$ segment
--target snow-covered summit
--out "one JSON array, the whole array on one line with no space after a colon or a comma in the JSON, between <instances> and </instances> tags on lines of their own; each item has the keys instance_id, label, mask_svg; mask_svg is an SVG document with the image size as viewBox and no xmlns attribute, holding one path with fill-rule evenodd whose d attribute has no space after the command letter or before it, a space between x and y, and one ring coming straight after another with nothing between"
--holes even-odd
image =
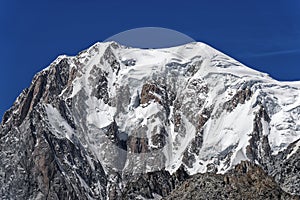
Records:
<instances>
[{"instance_id":1,"label":"snow-covered summit","mask_svg":"<svg viewBox=\"0 0 300 200\"><path fill-rule=\"evenodd\" d=\"M95 131L104 130L113 123L116 123L118 131L127 137L146 139L145 147L151 158L150 151L160 146L153 141L153 136L161 137L163 145L162 151L163 163L157 161L159 168L164 167L172 172L184 163L185 157L193 157L194 161L190 161L187 168L190 173L205 172L209 164L216 164L217 172L224 172L242 160L249 159L249 143L255 130L254 121L259 110L263 109L270 120L261 119L261 136L266 138L270 147L270 153L275 154L284 149L292 142L300 138L300 125L298 109L300 105L299 88L297 84L282 83L271 78L266 74L254 70L246 66L203 43L197 42L176 47L161 49L141 49L125 47L115 42L97 43L74 57L66 58L69 65L79 71L70 86L73 90L63 90L60 95L64 100L73 99L71 112L80 110L81 104L85 105L84 112L79 115L84 118L86 128L82 131L87 144L91 145L100 160L105 160L101 154L103 145L100 141L101 134L95 137ZM127 153L127 159L120 168L131 170L130 145ZM151 164L146 164L146 171L153 171ZM194 142L198 137L201 142L195 147ZM134 152L133 157L139 156L141 152ZM191 152L190 148L197 148L197 152ZM111 161L107 161L107 166L111 167ZM75 130L71 134L78 134ZM114 151L119 151L118 146ZM83 123L78 121L77 125Z\"/></svg>"}]
</instances>

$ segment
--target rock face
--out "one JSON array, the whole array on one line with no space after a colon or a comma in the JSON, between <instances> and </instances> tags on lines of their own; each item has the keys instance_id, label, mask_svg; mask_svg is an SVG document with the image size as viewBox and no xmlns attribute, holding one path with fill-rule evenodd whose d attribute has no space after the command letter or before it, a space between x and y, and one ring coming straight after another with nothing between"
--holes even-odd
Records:
<instances>
[{"instance_id":1,"label":"rock face","mask_svg":"<svg viewBox=\"0 0 300 200\"><path fill-rule=\"evenodd\" d=\"M56 106L65 122L69 124L69 127L75 127L74 123L71 119L68 107L65 102L60 100L57 96L73 78L71 69L70 73L65 59L63 59L48 71L43 71L35 77L30 88L25 90L17 100L13 107L5 114L12 112L8 119L4 117L1 128L1 143L0 166L1 178L0 183L1 193L1 199L75 199L79 197L82 199L88 199L92 198L97 199L105 198L106 194L107 177L100 162L83 145L74 134L69 138L62 136L65 131L63 126L58 130L53 130L48 120L47 112L41 103L51 102L53 106Z\"/></svg>"},{"instance_id":2,"label":"rock face","mask_svg":"<svg viewBox=\"0 0 300 200\"><path fill-rule=\"evenodd\" d=\"M123 190L122 199L133 199L137 197L137 196L141 196L145 198L153 199L155 197L154 194L164 197L169 195L171 191L189 177L189 176L185 171L183 167L180 167L175 173L171 175L168 171L163 170L159 171L146 173L139 176L137 178L130 181Z\"/></svg>"},{"instance_id":3,"label":"rock face","mask_svg":"<svg viewBox=\"0 0 300 200\"><path fill-rule=\"evenodd\" d=\"M0 199L125 199L196 198L203 199L216 197L227 199L250 197L261 199L294 199L300 194L299 175L300 159L300 86L300 82L281 83L262 73L250 69L238 62L202 43L193 43L168 49L146 50L129 48L113 42L109 43L98 43L74 57L60 56L48 67L35 76L29 88L24 90L10 109L4 114L0 128Z\"/></svg>"},{"instance_id":4,"label":"rock face","mask_svg":"<svg viewBox=\"0 0 300 200\"><path fill-rule=\"evenodd\" d=\"M281 152L277 155L273 157L272 161L269 163L268 167L268 171L270 175L274 177L276 182L278 182L281 187L286 191L293 194L298 194L299 196L300 178L300 150L299 146L300 144L300 140L298 140L288 146L289 147L282 152Z\"/></svg>"},{"instance_id":5,"label":"rock face","mask_svg":"<svg viewBox=\"0 0 300 200\"><path fill-rule=\"evenodd\" d=\"M200 200L211 199L259 199L263 200L268 199L272 200L279 199L277 200L295 199L299 199L299 196L294 196L287 193L282 190L277 184L274 179L269 176L258 166L247 161L243 161L239 164L233 169L227 172L223 175L219 174L208 173L204 174L199 174L195 175L188 179L184 182L178 187L172 191L170 195L163 199L177 200L186 199L196 199Z\"/></svg>"}]
</instances>

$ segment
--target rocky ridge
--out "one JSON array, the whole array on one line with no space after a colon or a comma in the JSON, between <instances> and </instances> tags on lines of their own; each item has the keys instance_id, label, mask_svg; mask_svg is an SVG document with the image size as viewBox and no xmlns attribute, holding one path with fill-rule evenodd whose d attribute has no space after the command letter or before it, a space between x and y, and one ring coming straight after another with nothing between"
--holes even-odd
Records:
<instances>
[{"instance_id":1,"label":"rocky ridge","mask_svg":"<svg viewBox=\"0 0 300 200\"><path fill-rule=\"evenodd\" d=\"M224 175L211 173L199 174L193 176L181 184L181 185L171 192L171 194L162 199L168 199L172 200L181 199L196 199L200 200L211 199L262 199L260 200L269 199L280 199L284 200L289 199L299 199L299 196L294 196L287 193L282 190L274 180L273 178L269 176L258 166L254 164L247 161L242 161L242 162L226 173Z\"/></svg>"}]
</instances>

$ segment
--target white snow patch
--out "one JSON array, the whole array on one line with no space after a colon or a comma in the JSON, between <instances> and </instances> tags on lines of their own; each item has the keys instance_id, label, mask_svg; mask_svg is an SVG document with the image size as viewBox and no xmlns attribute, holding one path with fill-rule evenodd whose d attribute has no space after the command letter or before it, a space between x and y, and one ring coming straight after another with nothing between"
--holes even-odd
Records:
<instances>
[{"instance_id":1,"label":"white snow patch","mask_svg":"<svg viewBox=\"0 0 300 200\"><path fill-rule=\"evenodd\" d=\"M50 124L51 124L53 131L53 133L55 133L60 137L65 137L70 140L71 137L74 131L73 129L66 121L61 115L57 109L50 104L46 104L48 105L45 105L46 111L48 118Z\"/></svg>"}]
</instances>

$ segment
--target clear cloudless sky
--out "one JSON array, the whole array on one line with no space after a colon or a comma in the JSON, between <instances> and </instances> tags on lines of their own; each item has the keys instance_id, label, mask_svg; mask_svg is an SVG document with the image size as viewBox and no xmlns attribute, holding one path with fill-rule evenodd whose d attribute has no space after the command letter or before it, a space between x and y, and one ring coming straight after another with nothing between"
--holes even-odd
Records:
<instances>
[{"instance_id":1,"label":"clear cloudless sky","mask_svg":"<svg viewBox=\"0 0 300 200\"><path fill-rule=\"evenodd\" d=\"M268 73L274 78L280 80L300 80L300 0L294 0L188 0L184 1L154 0L149 1L133 0L127 1L87 0L0 0L0 118L11 105L23 89L29 86L34 74L47 66L60 54L74 55L98 41L102 41L115 34L129 29L141 27L162 27L172 29L185 34L198 41L205 42L238 60L252 68Z\"/></svg>"}]
</instances>

